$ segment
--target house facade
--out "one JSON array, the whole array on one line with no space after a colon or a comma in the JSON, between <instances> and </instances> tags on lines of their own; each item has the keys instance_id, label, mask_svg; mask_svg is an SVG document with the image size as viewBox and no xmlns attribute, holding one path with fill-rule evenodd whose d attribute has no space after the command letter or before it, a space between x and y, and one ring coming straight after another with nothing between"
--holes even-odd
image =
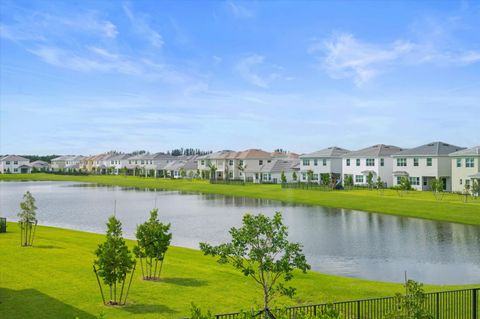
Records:
<instances>
[{"instance_id":1,"label":"house facade","mask_svg":"<svg viewBox=\"0 0 480 319\"><path fill-rule=\"evenodd\" d=\"M300 156L300 181L304 182L308 182L308 172L312 170L313 174L312 182L321 182L321 175L327 174L330 176L336 176L341 179L342 173L342 163L343 155L347 154L349 151L339 147L333 146L308 154L304 154Z\"/></svg>"},{"instance_id":2,"label":"house facade","mask_svg":"<svg viewBox=\"0 0 480 319\"><path fill-rule=\"evenodd\" d=\"M86 158L84 156L74 155L65 155L52 159L51 162L50 169L57 172L61 171L65 171L69 172L81 170L83 168L85 161Z\"/></svg>"},{"instance_id":3,"label":"house facade","mask_svg":"<svg viewBox=\"0 0 480 319\"><path fill-rule=\"evenodd\" d=\"M345 178L351 176L353 180L353 184L358 186L367 185L367 178L371 172L375 183L379 176L383 182L387 187L392 186L393 181L392 172L392 159L391 155L399 152L403 150L402 148L392 145L378 144L359 150L350 152L343 155L342 166L343 182L345 185Z\"/></svg>"},{"instance_id":4,"label":"house facade","mask_svg":"<svg viewBox=\"0 0 480 319\"><path fill-rule=\"evenodd\" d=\"M393 171L392 173L394 186L399 185L401 178L405 177L409 179L412 187L418 190L430 190L433 179L438 179L442 180L444 191L452 191L452 168L450 154L461 150L465 148L442 142L433 142L423 145L402 151L392 155L393 161Z\"/></svg>"},{"instance_id":5,"label":"house facade","mask_svg":"<svg viewBox=\"0 0 480 319\"><path fill-rule=\"evenodd\" d=\"M473 180L476 180L480 184L480 145L472 148L462 150L448 154L451 159L451 166L452 192L463 192L467 189L471 187Z\"/></svg>"},{"instance_id":6,"label":"house facade","mask_svg":"<svg viewBox=\"0 0 480 319\"><path fill-rule=\"evenodd\" d=\"M7 155L0 158L0 173L4 174L8 173L17 174L23 173L22 174L31 172L31 168L29 159L20 156L14 155Z\"/></svg>"},{"instance_id":7,"label":"house facade","mask_svg":"<svg viewBox=\"0 0 480 319\"><path fill-rule=\"evenodd\" d=\"M289 159L275 158L265 163L259 168L258 172L254 174L253 178L253 182L260 183L273 183L278 184L282 183L282 172L284 175L287 183L292 182L298 180L299 170L300 172L299 159ZM297 179L293 178L296 174Z\"/></svg>"},{"instance_id":8,"label":"house facade","mask_svg":"<svg viewBox=\"0 0 480 319\"><path fill-rule=\"evenodd\" d=\"M32 168L32 171L41 172L48 172L50 169L50 164L44 161L38 160L31 163L30 164Z\"/></svg>"}]
</instances>

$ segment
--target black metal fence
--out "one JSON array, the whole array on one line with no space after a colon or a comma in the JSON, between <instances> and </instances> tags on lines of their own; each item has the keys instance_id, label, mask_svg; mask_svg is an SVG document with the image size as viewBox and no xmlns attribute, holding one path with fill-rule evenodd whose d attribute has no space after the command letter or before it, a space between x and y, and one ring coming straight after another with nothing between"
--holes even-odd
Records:
<instances>
[{"instance_id":1,"label":"black metal fence","mask_svg":"<svg viewBox=\"0 0 480 319\"><path fill-rule=\"evenodd\" d=\"M6 231L7 223L7 219L2 217L0 217L0 233L5 233Z\"/></svg>"},{"instance_id":2,"label":"black metal fence","mask_svg":"<svg viewBox=\"0 0 480 319\"><path fill-rule=\"evenodd\" d=\"M397 309L397 301L396 297L385 297L379 298L337 302L330 304L318 304L288 307L283 310L272 310L273 315L279 315L282 311L286 318L295 319L298 313L308 314L316 316L321 314L331 307L339 311L344 319L382 319L389 313ZM480 288L426 293L426 299L424 305L424 309L433 316L434 319L480 319ZM216 319L241 319L244 315L241 313L215 314Z\"/></svg>"},{"instance_id":3,"label":"black metal fence","mask_svg":"<svg viewBox=\"0 0 480 319\"><path fill-rule=\"evenodd\" d=\"M210 184L221 184L238 185L245 185L245 181L244 180L234 179L229 179L221 180L223 179L220 179L216 180L210 180Z\"/></svg>"}]
</instances>

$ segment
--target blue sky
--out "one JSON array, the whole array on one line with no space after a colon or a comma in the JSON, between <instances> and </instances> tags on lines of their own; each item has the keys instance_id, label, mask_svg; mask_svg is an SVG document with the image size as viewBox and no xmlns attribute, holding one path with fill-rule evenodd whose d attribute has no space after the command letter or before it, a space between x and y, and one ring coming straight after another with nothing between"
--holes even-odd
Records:
<instances>
[{"instance_id":1,"label":"blue sky","mask_svg":"<svg viewBox=\"0 0 480 319\"><path fill-rule=\"evenodd\" d=\"M37 154L61 153L91 154L114 149L122 151L144 149L154 152L183 146L214 150L256 148L282 148L298 152L306 152L332 145L356 149L379 143L410 147L436 140L440 140L463 146L480 145L480 2L418 1L250 1L6 1L0 3L0 153Z\"/></svg>"}]
</instances>

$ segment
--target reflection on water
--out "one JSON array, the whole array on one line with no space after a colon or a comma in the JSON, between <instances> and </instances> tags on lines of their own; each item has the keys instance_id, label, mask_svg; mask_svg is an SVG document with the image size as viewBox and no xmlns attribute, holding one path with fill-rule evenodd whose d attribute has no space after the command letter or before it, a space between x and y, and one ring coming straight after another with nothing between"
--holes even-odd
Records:
<instances>
[{"instance_id":1,"label":"reflection on water","mask_svg":"<svg viewBox=\"0 0 480 319\"><path fill-rule=\"evenodd\" d=\"M172 223L173 245L197 248L200 241L216 243L228 241L228 228L240 225L243 214L247 212L273 215L275 211L281 211L289 228L291 240L302 242L308 259L314 270L337 275L386 281L402 281L404 270L408 271L409 277L428 283L447 284L480 283L480 227L415 219L331 208L287 204L276 201L209 194L185 193L144 189L110 187L69 182L0 182L0 214L14 220L19 209L18 205L25 191L30 190L37 200L39 222L42 224L104 233L106 218L113 213L115 200L117 209L116 213L123 223L126 236L133 239L136 225L147 219L150 211L157 204L161 221Z\"/></svg>"}]
</instances>

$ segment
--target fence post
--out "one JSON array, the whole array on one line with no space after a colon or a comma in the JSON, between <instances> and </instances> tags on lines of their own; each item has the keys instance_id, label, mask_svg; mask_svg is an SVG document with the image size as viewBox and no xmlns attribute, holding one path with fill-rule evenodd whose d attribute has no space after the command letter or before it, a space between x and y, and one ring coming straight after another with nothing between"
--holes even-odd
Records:
<instances>
[{"instance_id":1,"label":"fence post","mask_svg":"<svg viewBox=\"0 0 480 319\"><path fill-rule=\"evenodd\" d=\"M478 289L472 289L472 319L478 319L478 299L477 293Z\"/></svg>"},{"instance_id":2,"label":"fence post","mask_svg":"<svg viewBox=\"0 0 480 319\"><path fill-rule=\"evenodd\" d=\"M436 319L439 319L440 316L439 315L440 311L439 313L440 306L439 293L438 291L436 294Z\"/></svg>"},{"instance_id":3,"label":"fence post","mask_svg":"<svg viewBox=\"0 0 480 319\"><path fill-rule=\"evenodd\" d=\"M356 318L361 319L360 309L361 307L360 301L357 301L357 315L358 317Z\"/></svg>"}]
</instances>

